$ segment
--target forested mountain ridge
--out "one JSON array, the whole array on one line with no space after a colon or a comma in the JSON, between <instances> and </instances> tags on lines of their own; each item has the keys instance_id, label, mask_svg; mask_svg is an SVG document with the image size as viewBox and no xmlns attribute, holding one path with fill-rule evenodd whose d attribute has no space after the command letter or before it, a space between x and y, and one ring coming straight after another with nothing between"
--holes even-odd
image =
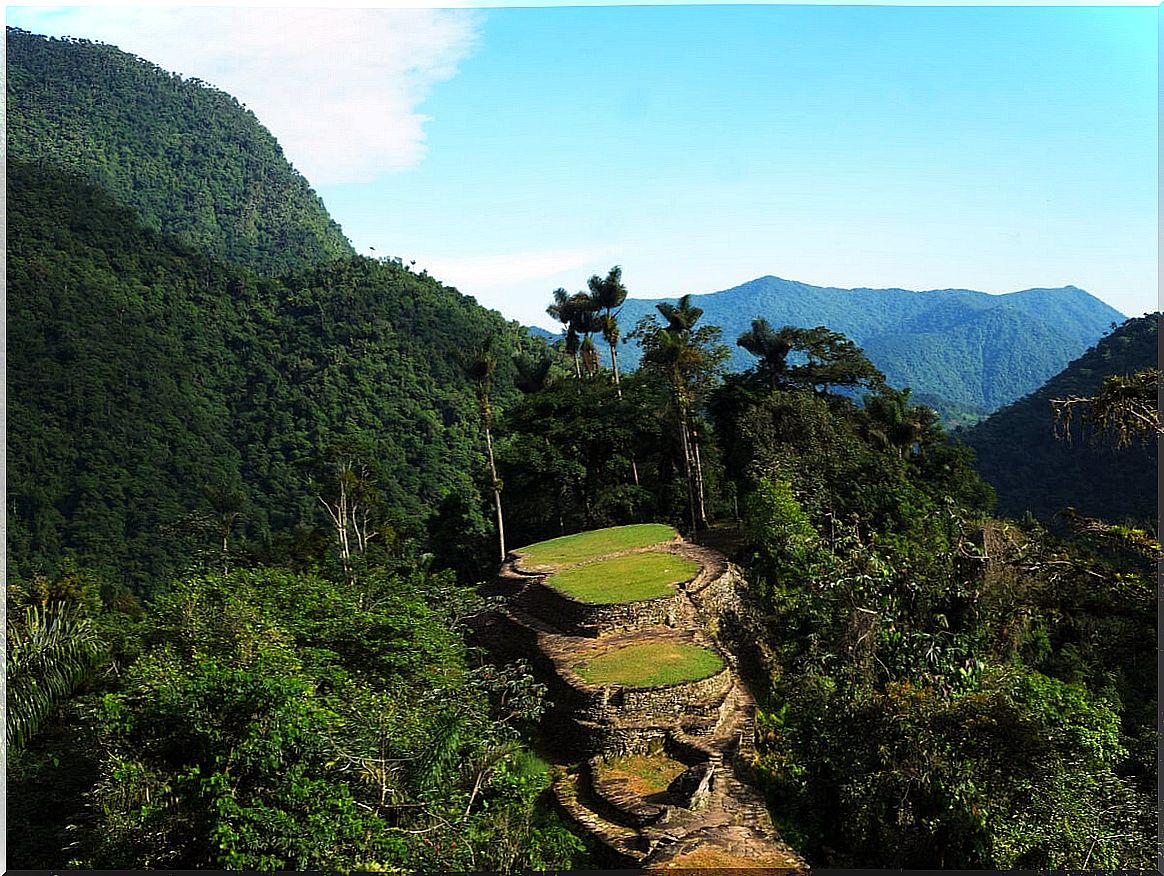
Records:
<instances>
[{"instance_id":1,"label":"forested mountain ridge","mask_svg":"<svg viewBox=\"0 0 1164 876\"><path fill-rule=\"evenodd\" d=\"M1037 388L1103 334L1113 322L1123 322L1122 314L1080 289L1070 286L1059 289L1031 289L1003 295L956 289L916 292L902 289L824 288L768 276L719 292L691 296L709 322L721 326L727 339L748 330L752 318L765 317L771 325L826 326L847 336L863 348L891 385L911 388L944 415L977 410L983 415ZM626 326L652 312L658 301L628 298L620 316ZM748 353L735 347L729 366L740 371L752 365ZM628 368L637 363L640 353L633 343L627 344L623 355Z\"/></svg>"},{"instance_id":2,"label":"forested mountain ridge","mask_svg":"<svg viewBox=\"0 0 1164 876\"><path fill-rule=\"evenodd\" d=\"M996 489L1000 512L1019 518L1027 511L1044 520L1071 505L1084 514L1115 520L1128 517L1151 523L1158 518L1158 498L1156 480L1148 475L1157 469L1158 458L1154 441L1119 449L1093 435L1057 436L1051 400L1095 395L1108 375L1127 375L1156 366L1158 355L1158 314L1128 320L1035 391L959 435L976 451L976 468Z\"/></svg>"},{"instance_id":3,"label":"forested mountain ridge","mask_svg":"<svg viewBox=\"0 0 1164 876\"><path fill-rule=\"evenodd\" d=\"M9 159L48 164L75 172L109 192L118 202L135 209L146 227L176 235L210 255L271 274L352 255L352 247L305 179L288 164L277 142L252 113L231 96L196 79L186 79L108 45L83 40L53 39L7 28L7 152Z\"/></svg>"},{"instance_id":4,"label":"forested mountain ridge","mask_svg":"<svg viewBox=\"0 0 1164 876\"><path fill-rule=\"evenodd\" d=\"M510 350L537 344L521 328L425 275L415 275L394 262L352 257L274 279L213 260L173 238L145 228L132 212L74 174L8 161L9 549L16 571L50 570L66 551L143 585L161 583L191 560L199 535L189 526L190 517L211 512L205 490L224 490L241 498L235 538L257 547L314 524L318 503L312 461L343 436L365 435L369 454L389 476L377 488L402 517L421 520L450 492L475 495L474 478L484 464L477 403L463 356L491 335L502 337L496 383L500 399L513 392Z\"/></svg>"}]
</instances>

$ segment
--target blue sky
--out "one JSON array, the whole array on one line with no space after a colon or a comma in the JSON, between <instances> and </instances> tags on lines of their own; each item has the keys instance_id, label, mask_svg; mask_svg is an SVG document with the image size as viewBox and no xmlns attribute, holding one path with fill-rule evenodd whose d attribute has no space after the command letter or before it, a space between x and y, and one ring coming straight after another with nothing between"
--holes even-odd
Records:
<instances>
[{"instance_id":1,"label":"blue sky","mask_svg":"<svg viewBox=\"0 0 1164 876\"><path fill-rule=\"evenodd\" d=\"M669 6L425 9L7 8L9 25L106 41L189 76L198 76L238 96L273 131L360 252L401 257L514 319L551 326L543 311L553 288L583 289L587 277L620 263L632 295L644 297L716 291L768 273L817 285L976 289L1001 293L1035 286L1078 285L1132 316L1157 308L1158 204L1157 7Z\"/></svg>"}]
</instances>

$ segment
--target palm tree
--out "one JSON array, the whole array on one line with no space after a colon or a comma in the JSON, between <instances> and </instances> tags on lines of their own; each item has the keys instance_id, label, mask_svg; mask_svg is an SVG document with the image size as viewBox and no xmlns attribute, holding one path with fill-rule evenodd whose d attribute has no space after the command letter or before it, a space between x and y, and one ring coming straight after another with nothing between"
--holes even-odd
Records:
<instances>
[{"instance_id":1,"label":"palm tree","mask_svg":"<svg viewBox=\"0 0 1164 876\"><path fill-rule=\"evenodd\" d=\"M606 311L600 316L599 324L603 338L610 348L613 375L618 397L622 397L617 358L617 345L620 333L617 318L628 293L621 279L622 274L620 266L614 266L604 278L594 274L588 281L591 299L597 309Z\"/></svg>"},{"instance_id":2,"label":"palm tree","mask_svg":"<svg viewBox=\"0 0 1164 876\"><path fill-rule=\"evenodd\" d=\"M696 306L691 306L691 295L687 294L681 297L676 305L666 302L662 302L655 307L668 323L664 330L675 336L689 336L695 325L703 314L703 309Z\"/></svg>"},{"instance_id":3,"label":"palm tree","mask_svg":"<svg viewBox=\"0 0 1164 876\"><path fill-rule=\"evenodd\" d=\"M867 435L873 443L883 449L892 448L898 456L903 458L909 455L914 447L926 436L927 430L936 421L936 416L932 410L926 407L909 404L911 388L898 390L885 386L877 394L863 396L864 409L868 420Z\"/></svg>"},{"instance_id":4,"label":"palm tree","mask_svg":"<svg viewBox=\"0 0 1164 876\"><path fill-rule=\"evenodd\" d=\"M777 388L787 369L787 357L800 338L801 330L790 326L784 326L778 331L773 329L765 318L757 318L752 321L751 328L739 336L736 344L759 358L755 367L756 373L766 378L772 388Z\"/></svg>"},{"instance_id":5,"label":"palm tree","mask_svg":"<svg viewBox=\"0 0 1164 876\"><path fill-rule=\"evenodd\" d=\"M565 347L567 355L572 356L574 361L576 376L581 378L581 370L578 353L579 344L577 332L574 327L573 309L569 295L564 288L559 287L552 292L554 301L546 309L547 314L561 323L565 329Z\"/></svg>"},{"instance_id":6,"label":"palm tree","mask_svg":"<svg viewBox=\"0 0 1164 876\"><path fill-rule=\"evenodd\" d=\"M668 324L644 339L643 363L657 367L665 374L674 394L687 479L693 529L707 525L704 484L698 428L694 413L700 387L721 364L726 357L726 349L717 342L719 329L710 327L695 328L703 313L702 309L691 304L691 295L684 295L675 306L666 301L655 306Z\"/></svg>"},{"instance_id":7,"label":"palm tree","mask_svg":"<svg viewBox=\"0 0 1164 876\"><path fill-rule=\"evenodd\" d=\"M596 310L606 311L599 315L599 325L603 338L608 344L610 351L613 376L617 397L622 400L621 382L617 356L617 345L620 335L618 317L628 292L622 281L621 267L616 265L610 269L605 279L595 274L588 281L590 296ZM637 462L632 454L631 465L633 481L637 487L640 483Z\"/></svg>"},{"instance_id":8,"label":"palm tree","mask_svg":"<svg viewBox=\"0 0 1164 876\"><path fill-rule=\"evenodd\" d=\"M566 326L566 352L574 358L576 376L581 378L583 369L580 353L586 358L586 374L592 374L596 367L590 335L600 330L596 308L589 295L580 291L570 296L563 287L553 291L554 302L547 307L546 313Z\"/></svg>"},{"instance_id":9,"label":"palm tree","mask_svg":"<svg viewBox=\"0 0 1164 876\"><path fill-rule=\"evenodd\" d=\"M515 385L522 393L529 395L541 391L547 384L553 360L548 355L536 359L524 354L514 359L516 372L514 380Z\"/></svg>"},{"instance_id":10,"label":"palm tree","mask_svg":"<svg viewBox=\"0 0 1164 876\"><path fill-rule=\"evenodd\" d=\"M91 622L76 605L55 602L45 605L26 606L18 620L10 619L7 639L7 707L6 736L9 746L23 747L61 703L80 686L96 666L102 650L101 642Z\"/></svg>"},{"instance_id":11,"label":"palm tree","mask_svg":"<svg viewBox=\"0 0 1164 876\"><path fill-rule=\"evenodd\" d=\"M569 298L573 327L582 337L581 352L583 368L587 376L593 376L599 368L598 355L591 336L601 330L601 324L597 306L588 294L579 291Z\"/></svg>"}]
</instances>

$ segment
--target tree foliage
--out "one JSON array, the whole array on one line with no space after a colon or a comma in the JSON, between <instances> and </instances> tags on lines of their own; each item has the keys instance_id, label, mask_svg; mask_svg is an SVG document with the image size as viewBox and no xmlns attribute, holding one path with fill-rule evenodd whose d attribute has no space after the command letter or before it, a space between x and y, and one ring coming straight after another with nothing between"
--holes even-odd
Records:
<instances>
[{"instance_id":1,"label":"tree foliage","mask_svg":"<svg viewBox=\"0 0 1164 876\"><path fill-rule=\"evenodd\" d=\"M9 397L9 518L11 555L26 573L51 572L66 552L146 589L188 570L222 568L223 512L233 515L227 538L236 560L279 559L309 546L312 529L331 524L311 485L314 459L343 436L360 435L385 476L376 483L381 501L401 520L423 521L450 492L479 491L474 473L487 465L475 383L458 364L456 354L496 335L493 403L502 405L515 396L513 358L524 345L531 355L541 343L426 275L415 275L395 262L353 258L275 280L215 262L173 240L144 229L133 214L74 176L10 161L8 197L8 331L11 342ZM211 494L234 495L230 511Z\"/></svg>"},{"instance_id":2,"label":"tree foliage","mask_svg":"<svg viewBox=\"0 0 1164 876\"><path fill-rule=\"evenodd\" d=\"M1078 534L1069 541L985 520L990 497L960 448L947 444L928 411L909 405L909 392L880 387L859 409L850 399L810 390L771 389L771 382L743 375L729 378L712 403L729 473L745 493L745 530L753 553L748 575L757 614L765 619L757 646L763 707L756 775L768 792L784 833L815 862L830 866L1001 868L1148 866L1153 857L1151 789L1155 787L1156 755L1151 746L1156 695L1149 680L1155 615L1148 585L1158 547L1143 533L1076 518Z\"/></svg>"},{"instance_id":3,"label":"tree foliage","mask_svg":"<svg viewBox=\"0 0 1164 876\"><path fill-rule=\"evenodd\" d=\"M135 210L149 229L175 235L210 256L272 275L352 255L354 251L306 180L287 163L277 142L250 112L232 97L196 79L185 79L108 45L77 39L51 39L7 28L7 146L9 159L34 164L48 164L74 173L109 193L121 204Z\"/></svg>"}]
</instances>

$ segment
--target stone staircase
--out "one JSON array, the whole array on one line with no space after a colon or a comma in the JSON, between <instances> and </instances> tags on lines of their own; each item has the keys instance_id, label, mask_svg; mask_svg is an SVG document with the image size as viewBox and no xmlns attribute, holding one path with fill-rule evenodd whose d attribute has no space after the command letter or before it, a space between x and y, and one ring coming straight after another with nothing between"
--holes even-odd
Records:
<instances>
[{"instance_id":1,"label":"stone staircase","mask_svg":"<svg viewBox=\"0 0 1164 876\"><path fill-rule=\"evenodd\" d=\"M739 576L726 558L712 549L676 540L652 549L670 551L699 562L700 573L653 606L628 604L595 610L544 585L549 570L524 567L520 555L510 555L491 591L505 597L501 609L478 628L479 639L501 657L525 656L548 687L555 706L546 716L543 735L557 761L578 766L562 773L552 787L559 808L603 849L608 866L622 868L750 867L807 874L806 862L781 840L760 794L747 783L744 761L754 754L755 701L738 676L734 656L717 638L720 607L733 605ZM573 668L596 655L628 644L667 641L697 644L723 656L725 669L699 681L648 688L588 684ZM687 767L666 789L643 798L626 781L599 778L604 765L623 755L651 756L654 751Z\"/></svg>"}]
</instances>

